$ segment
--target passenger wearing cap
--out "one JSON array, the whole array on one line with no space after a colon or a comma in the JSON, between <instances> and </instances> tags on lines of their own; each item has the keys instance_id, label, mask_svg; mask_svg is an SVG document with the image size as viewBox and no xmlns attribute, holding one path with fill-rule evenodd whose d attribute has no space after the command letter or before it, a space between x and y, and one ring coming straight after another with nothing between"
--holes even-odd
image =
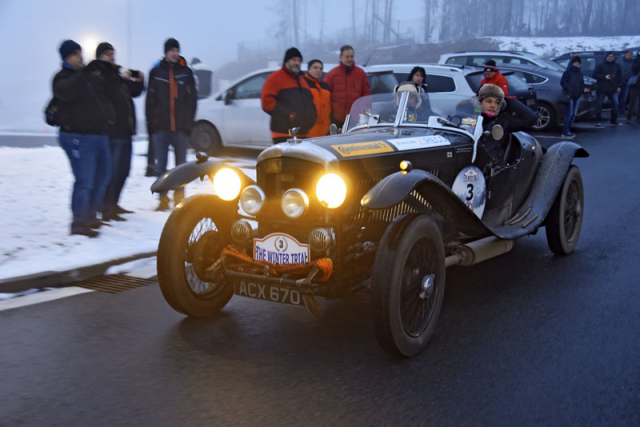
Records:
<instances>
[{"instance_id":1,"label":"passenger wearing cap","mask_svg":"<svg viewBox=\"0 0 640 427\"><path fill-rule=\"evenodd\" d=\"M186 60L180 54L180 44L175 38L168 38L164 44L164 58L149 73L146 101L146 118L148 134L153 144L156 163L156 171L158 175L165 174L167 166L169 146L174 146L175 166L185 163L190 133L193 125L197 104L197 96L195 80L193 72L187 65ZM160 202L156 211L170 210L168 193L164 192L159 195ZM184 197L184 188L174 190L174 207L178 205Z\"/></svg>"},{"instance_id":2,"label":"passenger wearing cap","mask_svg":"<svg viewBox=\"0 0 640 427\"><path fill-rule=\"evenodd\" d=\"M407 107L401 122L406 122L427 123L430 115L434 115L431 109L427 95L422 92L420 84L412 81L405 81L400 83L394 88L394 92L398 94L409 91L410 95L407 102ZM396 99L396 105L400 102L401 97L397 94Z\"/></svg>"},{"instance_id":3,"label":"passenger wearing cap","mask_svg":"<svg viewBox=\"0 0 640 427\"><path fill-rule=\"evenodd\" d=\"M486 167L506 166L505 151L511 139L511 133L528 129L536 123L537 116L531 109L514 98L507 98L501 88L492 84L486 84L479 89L477 100L481 106L483 122L483 131L491 132L494 126L501 125L504 131L501 139L495 140L491 134L482 136L479 144L485 150L479 150L476 162L487 174Z\"/></svg>"},{"instance_id":4,"label":"passenger wearing cap","mask_svg":"<svg viewBox=\"0 0 640 427\"><path fill-rule=\"evenodd\" d=\"M131 98L139 96L144 88L144 76L142 72L129 69L123 69L116 64L114 47L110 43L104 42L98 45L96 51L96 59L87 65L87 70L96 75L105 82L107 94L110 100L110 117L108 130L112 176L101 205L102 221L127 221L120 213L133 213L118 206L119 198L130 170L132 154L132 137L136 132L136 122L135 107Z\"/></svg>"},{"instance_id":5,"label":"passenger wearing cap","mask_svg":"<svg viewBox=\"0 0 640 427\"><path fill-rule=\"evenodd\" d=\"M507 79L502 75L496 66L496 62L493 60L489 60L485 63L484 70L484 77L481 82L481 86L488 84L492 84L500 87L506 97L510 96L509 95L509 87Z\"/></svg>"},{"instance_id":6,"label":"passenger wearing cap","mask_svg":"<svg viewBox=\"0 0 640 427\"><path fill-rule=\"evenodd\" d=\"M72 220L71 225L71 234L95 237L99 234L96 230L101 224L96 215L103 198L111 173L107 132L109 120L109 100L107 96L104 81L84 67L82 50L79 44L72 40L66 40L58 47L63 67L54 77L52 87L57 109L57 124L60 128L59 135L59 143L68 157L75 180L71 197Z\"/></svg>"},{"instance_id":7,"label":"passenger wearing cap","mask_svg":"<svg viewBox=\"0 0 640 427\"><path fill-rule=\"evenodd\" d=\"M579 55L575 55L563 74L560 83L564 94L568 99L566 106L562 137L567 139L574 138L575 134L571 132L571 127L577 114L580 99L584 92L584 77L580 69L581 65L581 59Z\"/></svg>"},{"instance_id":8,"label":"passenger wearing cap","mask_svg":"<svg viewBox=\"0 0 640 427\"><path fill-rule=\"evenodd\" d=\"M289 130L293 128L300 128L297 137L305 138L316 122L316 110L311 91L307 82L301 75L302 54L297 48L293 47L285 52L282 67L267 78L262 88L261 99L262 110L271 116L270 127L273 143L280 143L289 139Z\"/></svg>"},{"instance_id":9,"label":"passenger wearing cap","mask_svg":"<svg viewBox=\"0 0 640 427\"><path fill-rule=\"evenodd\" d=\"M628 49L624 51L624 55L616 62L620 65L621 71L621 82L619 100L619 108L620 114L623 114L627 108L627 100L629 91L628 82L630 78L633 74L632 70L633 60L633 52Z\"/></svg>"}]
</instances>

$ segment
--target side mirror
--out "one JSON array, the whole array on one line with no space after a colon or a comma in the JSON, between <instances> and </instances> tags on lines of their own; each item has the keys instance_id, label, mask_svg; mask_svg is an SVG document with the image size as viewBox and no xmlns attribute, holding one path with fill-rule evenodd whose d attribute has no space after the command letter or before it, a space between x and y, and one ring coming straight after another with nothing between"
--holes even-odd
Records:
<instances>
[{"instance_id":1,"label":"side mirror","mask_svg":"<svg viewBox=\"0 0 640 427\"><path fill-rule=\"evenodd\" d=\"M338 128L336 124L335 123L331 123L329 130L329 134L331 135L335 135L338 134Z\"/></svg>"},{"instance_id":2,"label":"side mirror","mask_svg":"<svg viewBox=\"0 0 640 427\"><path fill-rule=\"evenodd\" d=\"M500 125L496 125L492 128L491 133L493 139L497 141L502 139L504 135L504 130L502 126Z\"/></svg>"},{"instance_id":3,"label":"side mirror","mask_svg":"<svg viewBox=\"0 0 640 427\"><path fill-rule=\"evenodd\" d=\"M227 105L231 103L231 93L232 92L228 91L224 93L223 98L224 104Z\"/></svg>"}]
</instances>

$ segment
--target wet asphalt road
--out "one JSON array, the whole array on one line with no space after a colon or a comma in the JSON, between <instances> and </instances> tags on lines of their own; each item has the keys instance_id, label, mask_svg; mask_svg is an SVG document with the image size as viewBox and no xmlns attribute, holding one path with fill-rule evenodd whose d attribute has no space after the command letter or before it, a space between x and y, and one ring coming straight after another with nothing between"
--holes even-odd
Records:
<instances>
[{"instance_id":1,"label":"wet asphalt road","mask_svg":"<svg viewBox=\"0 0 640 427\"><path fill-rule=\"evenodd\" d=\"M411 360L398 360L384 354L374 339L368 305L354 302L320 301L326 315L320 320L312 320L303 309L235 297L216 319L193 321L169 309L156 285L119 294L91 293L0 313L0 425L84 426L339 425L519 426L640 426L640 280L638 274L640 125L618 128L578 129L576 140L592 154L590 158L576 160L584 176L586 214L578 250L570 257L554 257L547 246L544 232L519 240L512 252L474 267L449 269L444 304L436 332L426 351ZM540 140L546 147L558 140L543 135Z\"/></svg>"}]
</instances>

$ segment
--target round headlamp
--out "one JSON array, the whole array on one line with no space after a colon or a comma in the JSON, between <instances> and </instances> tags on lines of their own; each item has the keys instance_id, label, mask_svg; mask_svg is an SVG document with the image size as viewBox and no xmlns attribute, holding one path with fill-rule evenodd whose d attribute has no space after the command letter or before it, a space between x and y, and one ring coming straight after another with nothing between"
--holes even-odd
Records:
<instances>
[{"instance_id":1,"label":"round headlamp","mask_svg":"<svg viewBox=\"0 0 640 427\"><path fill-rule=\"evenodd\" d=\"M307 210L309 206L309 201L308 197L302 190L293 188L295 189L290 189L285 192L282 197L281 204L282 209L285 214L286 215L291 218L298 218L304 214Z\"/></svg>"},{"instance_id":2,"label":"round headlamp","mask_svg":"<svg viewBox=\"0 0 640 427\"><path fill-rule=\"evenodd\" d=\"M321 177L316 186L316 194L321 204L327 208L334 209L342 205L346 197L347 190L347 186L343 178L336 174L330 173Z\"/></svg>"},{"instance_id":3,"label":"round headlamp","mask_svg":"<svg viewBox=\"0 0 640 427\"><path fill-rule=\"evenodd\" d=\"M256 215L262 210L266 198L264 193L258 186L252 185L245 188L242 192L240 200L242 209L250 215Z\"/></svg>"},{"instance_id":4,"label":"round headlamp","mask_svg":"<svg viewBox=\"0 0 640 427\"><path fill-rule=\"evenodd\" d=\"M213 186L216 193L222 200L229 201L236 199L240 193L241 187L241 180L238 174L234 170L227 168L221 169L214 175Z\"/></svg>"}]
</instances>

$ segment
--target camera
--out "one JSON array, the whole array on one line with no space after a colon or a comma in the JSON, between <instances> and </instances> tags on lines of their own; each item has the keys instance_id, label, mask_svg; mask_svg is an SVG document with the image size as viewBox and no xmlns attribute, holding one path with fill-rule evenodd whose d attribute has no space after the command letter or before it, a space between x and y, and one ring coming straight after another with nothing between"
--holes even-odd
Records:
<instances>
[{"instance_id":1,"label":"camera","mask_svg":"<svg viewBox=\"0 0 640 427\"><path fill-rule=\"evenodd\" d=\"M130 70L130 74L132 78L138 78L140 73L138 70Z\"/></svg>"}]
</instances>

